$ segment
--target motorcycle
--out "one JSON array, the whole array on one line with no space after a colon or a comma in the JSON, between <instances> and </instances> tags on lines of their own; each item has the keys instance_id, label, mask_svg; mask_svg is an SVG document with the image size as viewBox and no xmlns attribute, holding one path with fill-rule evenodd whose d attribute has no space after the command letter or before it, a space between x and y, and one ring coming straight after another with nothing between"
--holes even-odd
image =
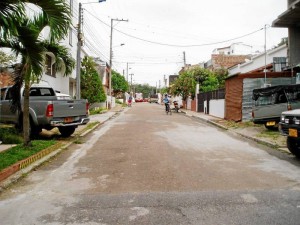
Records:
<instances>
[{"instance_id":1,"label":"motorcycle","mask_svg":"<svg viewBox=\"0 0 300 225\"><path fill-rule=\"evenodd\" d=\"M175 111L178 113L179 109L179 106L177 101L173 101Z\"/></svg>"}]
</instances>

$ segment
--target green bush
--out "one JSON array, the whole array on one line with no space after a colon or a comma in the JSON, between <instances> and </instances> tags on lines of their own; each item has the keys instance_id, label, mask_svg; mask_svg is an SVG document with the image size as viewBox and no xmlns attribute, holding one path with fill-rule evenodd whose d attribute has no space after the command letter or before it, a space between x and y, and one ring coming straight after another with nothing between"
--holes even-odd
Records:
<instances>
[{"instance_id":1,"label":"green bush","mask_svg":"<svg viewBox=\"0 0 300 225\"><path fill-rule=\"evenodd\" d=\"M1 127L0 128L0 140L1 140L3 144L19 144L23 142L23 139L18 132L14 127L7 126L3 126Z\"/></svg>"},{"instance_id":2,"label":"green bush","mask_svg":"<svg viewBox=\"0 0 300 225\"><path fill-rule=\"evenodd\" d=\"M123 104L123 102L118 99L115 100L116 104Z\"/></svg>"}]
</instances>

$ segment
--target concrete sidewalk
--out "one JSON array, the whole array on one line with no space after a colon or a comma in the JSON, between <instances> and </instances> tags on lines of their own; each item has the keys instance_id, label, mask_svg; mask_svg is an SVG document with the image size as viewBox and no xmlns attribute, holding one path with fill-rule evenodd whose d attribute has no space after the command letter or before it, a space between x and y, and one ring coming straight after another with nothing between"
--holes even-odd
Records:
<instances>
[{"instance_id":1,"label":"concrete sidewalk","mask_svg":"<svg viewBox=\"0 0 300 225\"><path fill-rule=\"evenodd\" d=\"M243 137L251 140L268 146L289 154L292 154L288 150L286 146L286 137L279 134L274 136L266 134L269 132L263 125L255 125L250 123L245 125L245 123L238 123L227 121L227 120L202 113L194 112L190 110L181 109L181 112L187 116L195 118L221 128L237 134Z\"/></svg>"}]
</instances>

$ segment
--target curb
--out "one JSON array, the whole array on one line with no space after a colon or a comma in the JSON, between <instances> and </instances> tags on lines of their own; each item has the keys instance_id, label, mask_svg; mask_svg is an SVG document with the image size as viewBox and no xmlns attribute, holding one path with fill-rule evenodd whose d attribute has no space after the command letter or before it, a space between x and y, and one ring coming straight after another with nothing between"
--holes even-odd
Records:
<instances>
[{"instance_id":1,"label":"curb","mask_svg":"<svg viewBox=\"0 0 300 225\"><path fill-rule=\"evenodd\" d=\"M258 138L245 135L230 129L222 125L208 119L207 119L192 115L189 114L184 111L180 111L183 113L187 116L190 117L198 119L207 123L211 124L220 128L231 132L240 136L256 142L262 144L279 150L287 153L291 153L289 151L282 147L275 144L271 143L270 142L259 139Z\"/></svg>"},{"instance_id":2,"label":"curb","mask_svg":"<svg viewBox=\"0 0 300 225\"><path fill-rule=\"evenodd\" d=\"M16 182L22 177L53 157L60 153L60 152L68 147L75 142L73 141L67 141L67 143L66 144L62 144L58 149L52 149L55 145L43 150L40 152L27 158L16 163L5 169L0 172L0 193L4 190L8 188L11 184ZM83 132L78 135L79 137L83 137L97 128L106 122L111 119L118 113L122 112L124 110L120 110L115 112L110 116L108 118Z\"/></svg>"}]
</instances>

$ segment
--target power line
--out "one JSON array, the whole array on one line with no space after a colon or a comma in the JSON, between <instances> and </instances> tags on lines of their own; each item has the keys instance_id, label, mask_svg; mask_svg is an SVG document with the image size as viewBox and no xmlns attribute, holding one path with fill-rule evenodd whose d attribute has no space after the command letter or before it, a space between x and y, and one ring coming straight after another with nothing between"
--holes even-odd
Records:
<instances>
[{"instance_id":1,"label":"power line","mask_svg":"<svg viewBox=\"0 0 300 225\"><path fill-rule=\"evenodd\" d=\"M113 29L124 35L135 39L153 44L172 47L182 47L186 48L191 47L201 47L206 46L219 44L228 42L243 38L244 37L249 36L260 31L264 29L265 28L261 28L252 32L242 35L237 37L222 41L215 42L209 43L200 44L186 45L167 44L167 43L156 42L154 41L148 40L131 35L119 30L115 28ZM97 17L88 11L86 9L86 11L96 19L107 26L109 26L108 24L101 20Z\"/></svg>"}]
</instances>

